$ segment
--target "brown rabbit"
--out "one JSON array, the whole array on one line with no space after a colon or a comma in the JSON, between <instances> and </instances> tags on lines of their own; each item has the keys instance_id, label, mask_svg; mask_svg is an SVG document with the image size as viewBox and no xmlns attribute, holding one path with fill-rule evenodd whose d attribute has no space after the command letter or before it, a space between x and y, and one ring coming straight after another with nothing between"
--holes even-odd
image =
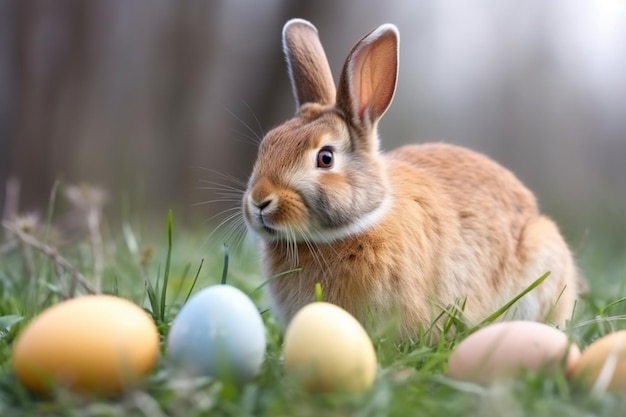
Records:
<instances>
[{"instance_id":1,"label":"brown rabbit","mask_svg":"<svg viewBox=\"0 0 626 417\"><path fill-rule=\"evenodd\" d=\"M262 265L267 278L299 267L299 271L270 280L269 291L274 313L285 323L304 305L313 301L315 284L320 282L325 300L341 306L363 321L369 310L382 321L391 311L399 314L399 330L404 337L415 336L420 326L427 326L449 305L465 302L464 315L469 322L480 322L549 270L552 274L511 308L508 318L552 321L563 326L572 313L577 293L578 273L570 250L553 222L539 213L535 197L512 173L484 155L459 147L441 143L405 146L387 153L380 153L377 122L386 111L394 95L398 69L398 30L391 24L382 25L358 42L347 57L337 89L315 27L307 21L293 18L283 28L283 44L297 106L297 115L272 130L263 138L243 202L243 211L248 227L262 238Z\"/></svg>"}]
</instances>

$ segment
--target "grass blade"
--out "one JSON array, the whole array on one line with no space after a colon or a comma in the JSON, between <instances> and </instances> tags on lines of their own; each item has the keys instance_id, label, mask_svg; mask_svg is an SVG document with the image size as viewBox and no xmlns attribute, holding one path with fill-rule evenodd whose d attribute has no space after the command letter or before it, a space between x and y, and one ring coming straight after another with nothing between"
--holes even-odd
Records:
<instances>
[{"instance_id":1,"label":"grass blade","mask_svg":"<svg viewBox=\"0 0 626 417\"><path fill-rule=\"evenodd\" d=\"M263 282L258 286L252 290L248 293L248 296L250 296L256 292L259 291L267 285L273 280L289 274L294 273L301 271L301 268L296 268L286 271L282 272L271 277Z\"/></svg>"},{"instance_id":2,"label":"grass blade","mask_svg":"<svg viewBox=\"0 0 626 417\"><path fill-rule=\"evenodd\" d=\"M49 239L50 229L52 224L52 220L54 212L56 200L58 192L60 185L60 181L55 179L49 198L48 205L45 222L44 241L47 243Z\"/></svg>"},{"instance_id":3,"label":"grass blade","mask_svg":"<svg viewBox=\"0 0 626 417\"><path fill-rule=\"evenodd\" d=\"M196 284L202 268L204 263L204 258L202 258L198 269L193 282L192 283L191 287L189 290L184 302L186 303L190 297Z\"/></svg>"},{"instance_id":4,"label":"grass blade","mask_svg":"<svg viewBox=\"0 0 626 417\"><path fill-rule=\"evenodd\" d=\"M537 287L550 275L550 271L548 271L532 283L525 289L516 296L495 312L486 318L478 325L470 329L469 333L473 332L479 328L496 320L510 309L513 304L514 304L524 296Z\"/></svg>"},{"instance_id":5,"label":"grass blade","mask_svg":"<svg viewBox=\"0 0 626 417\"><path fill-rule=\"evenodd\" d=\"M187 263L179 280L178 281L178 285L176 285L175 291L173 296L172 297L173 302L177 301L182 291L183 286L186 280L187 280L187 276L189 273L191 267L191 263ZM172 304L170 304L168 310L169 311L171 310L172 306Z\"/></svg>"},{"instance_id":6,"label":"grass blade","mask_svg":"<svg viewBox=\"0 0 626 417\"><path fill-rule=\"evenodd\" d=\"M609 310L617 305L622 303L626 301L626 297L622 297L618 299L611 302L605 306L603 306L600 310L599 315L603 316L607 315Z\"/></svg>"},{"instance_id":7,"label":"grass blade","mask_svg":"<svg viewBox=\"0 0 626 417\"><path fill-rule=\"evenodd\" d=\"M315 301L318 302L322 302L323 300L323 292L321 284L318 281L315 285Z\"/></svg>"},{"instance_id":8,"label":"grass blade","mask_svg":"<svg viewBox=\"0 0 626 417\"><path fill-rule=\"evenodd\" d=\"M161 315L158 302L157 293L149 278L146 275L145 280L145 285L147 293L151 308L151 313L154 318L157 322Z\"/></svg>"},{"instance_id":9,"label":"grass blade","mask_svg":"<svg viewBox=\"0 0 626 417\"><path fill-rule=\"evenodd\" d=\"M11 327L23 320L24 317L20 315L6 315L0 317L0 336L4 333L9 331Z\"/></svg>"},{"instance_id":10,"label":"grass blade","mask_svg":"<svg viewBox=\"0 0 626 417\"><path fill-rule=\"evenodd\" d=\"M222 275L221 282L222 285L226 284L227 280L228 269L229 263L229 250L227 245L224 245L224 262Z\"/></svg>"},{"instance_id":11,"label":"grass blade","mask_svg":"<svg viewBox=\"0 0 626 417\"><path fill-rule=\"evenodd\" d=\"M167 217L167 232L168 246L167 251L165 268L163 277L163 281L161 290L160 311L161 315L160 316L162 322L165 322L165 311L166 297L170 272L172 251L173 247L172 243L173 227L173 215L172 210L169 210Z\"/></svg>"}]
</instances>

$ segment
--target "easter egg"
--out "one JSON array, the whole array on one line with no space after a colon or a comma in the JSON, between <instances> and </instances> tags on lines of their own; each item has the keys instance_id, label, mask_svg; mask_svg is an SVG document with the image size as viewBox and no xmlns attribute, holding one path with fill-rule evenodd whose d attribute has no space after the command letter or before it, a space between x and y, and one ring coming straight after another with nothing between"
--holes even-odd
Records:
<instances>
[{"instance_id":1,"label":"easter egg","mask_svg":"<svg viewBox=\"0 0 626 417\"><path fill-rule=\"evenodd\" d=\"M266 348L265 328L260 313L250 298L240 290L230 285L216 285L204 289L195 294L183 306L173 321L168 337L167 345L169 358L172 364L188 374L199 376L208 376L225 381L241 384L249 381L257 375L262 365Z\"/></svg>"},{"instance_id":2,"label":"easter egg","mask_svg":"<svg viewBox=\"0 0 626 417\"><path fill-rule=\"evenodd\" d=\"M307 305L296 313L286 329L283 354L285 372L302 383L305 389L310 392L331 392L335 391L362 392L368 389L373 383L376 374L377 362L375 351L371 341L361 324L350 313L335 305L324 302L316 302Z\"/></svg>"},{"instance_id":3,"label":"easter egg","mask_svg":"<svg viewBox=\"0 0 626 417\"><path fill-rule=\"evenodd\" d=\"M30 390L40 393L48 393L59 385L81 392L102 395L114 395L137 385L153 366L159 354L159 334L153 321L143 309L128 300L108 295L89 295L68 300L52 306L34 318L17 338L12 348L13 368L19 380Z\"/></svg>"},{"instance_id":4,"label":"easter egg","mask_svg":"<svg viewBox=\"0 0 626 417\"><path fill-rule=\"evenodd\" d=\"M593 388L596 392L614 391L626 393L626 329L615 333L611 333L597 340L588 346L582 353L573 373L573 379L579 381L588 388Z\"/></svg>"},{"instance_id":5,"label":"easter egg","mask_svg":"<svg viewBox=\"0 0 626 417\"><path fill-rule=\"evenodd\" d=\"M475 332L461 342L451 354L448 364L448 374L452 377L459 380L474 382L486 385L505 378L515 377L523 372L534 371L554 372L560 366L564 366L567 373L571 372L580 352L577 346L569 342L565 333L545 324L531 321L509 321L489 325Z\"/></svg>"}]
</instances>

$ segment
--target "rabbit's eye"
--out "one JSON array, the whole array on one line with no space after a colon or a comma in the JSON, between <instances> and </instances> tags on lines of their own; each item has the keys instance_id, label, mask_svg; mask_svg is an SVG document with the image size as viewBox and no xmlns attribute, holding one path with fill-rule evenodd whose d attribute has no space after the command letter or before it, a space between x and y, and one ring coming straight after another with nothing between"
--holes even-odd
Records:
<instances>
[{"instance_id":1,"label":"rabbit's eye","mask_svg":"<svg viewBox=\"0 0 626 417\"><path fill-rule=\"evenodd\" d=\"M317 157L317 167L320 168L327 169L332 168L334 161L334 156L332 150L327 148L323 148L318 152Z\"/></svg>"}]
</instances>

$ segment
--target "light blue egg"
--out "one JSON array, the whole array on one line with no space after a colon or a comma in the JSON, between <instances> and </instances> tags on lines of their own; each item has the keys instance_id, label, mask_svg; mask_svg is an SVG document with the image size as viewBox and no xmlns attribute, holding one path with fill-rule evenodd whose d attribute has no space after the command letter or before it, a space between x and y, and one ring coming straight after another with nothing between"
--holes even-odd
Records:
<instances>
[{"instance_id":1,"label":"light blue egg","mask_svg":"<svg viewBox=\"0 0 626 417\"><path fill-rule=\"evenodd\" d=\"M208 376L240 384L251 380L259 372L265 355L266 345L265 327L257 308L248 296L240 290L230 285L215 285L204 289L192 296L182 308L173 322L169 332L167 345L169 359L173 364L194 375Z\"/></svg>"}]
</instances>

